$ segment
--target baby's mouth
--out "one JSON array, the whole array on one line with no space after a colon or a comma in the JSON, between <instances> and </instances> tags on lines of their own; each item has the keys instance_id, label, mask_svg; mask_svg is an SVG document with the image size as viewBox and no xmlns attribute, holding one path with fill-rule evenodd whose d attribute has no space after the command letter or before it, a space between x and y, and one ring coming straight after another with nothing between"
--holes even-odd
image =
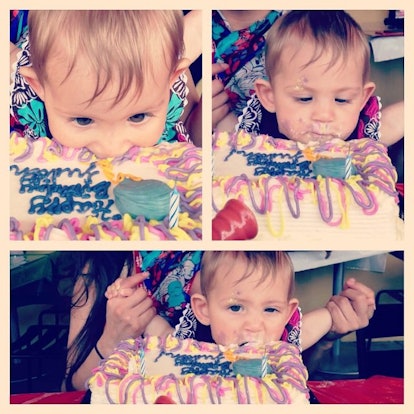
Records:
<instances>
[{"instance_id":1,"label":"baby's mouth","mask_svg":"<svg viewBox=\"0 0 414 414\"><path fill-rule=\"evenodd\" d=\"M310 135L313 141L314 140L320 142L325 142L330 140L334 138L335 137L331 134L320 134L312 132Z\"/></svg>"}]
</instances>

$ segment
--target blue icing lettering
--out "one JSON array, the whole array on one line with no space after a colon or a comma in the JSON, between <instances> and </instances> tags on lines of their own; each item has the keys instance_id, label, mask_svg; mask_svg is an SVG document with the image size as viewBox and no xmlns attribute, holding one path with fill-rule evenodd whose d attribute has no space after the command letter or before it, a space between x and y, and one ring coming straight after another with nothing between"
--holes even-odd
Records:
<instances>
[{"instance_id":1,"label":"blue icing lettering","mask_svg":"<svg viewBox=\"0 0 414 414\"><path fill-rule=\"evenodd\" d=\"M83 171L78 167L73 169L67 168L56 168L52 169L40 168L32 168L26 167L21 169L16 165L11 165L10 170L20 181L19 194L34 194L29 203L28 210L28 214L43 214L47 213L52 215L67 214L74 212L92 215L98 217L104 221L114 219L120 219L121 215L112 213L111 208L114 204L113 200L109 198L109 190L111 183L103 180L93 184L93 180L99 172L96 168L96 164L92 163ZM80 181L73 184L64 183L69 178L75 181Z\"/></svg>"},{"instance_id":2,"label":"blue icing lettering","mask_svg":"<svg viewBox=\"0 0 414 414\"><path fill-rule=\"evenodd\" d=\"M98 200L94 202L88 201L84 202L76 201L70 198L66 199L62 199L58 197L51 198L42 195L31 198L28 213L31 214L45 214L45 213L53 215L65 214L69 214L73 212L88 213L92 215L101 217L103 219L112 219L110 208L113 203L113 200L107 200L106 204Z\"/></svg>"},{"instance_id":3,"label":"blue icing lettering","mask_svg":"<svg viewBox=\"0 0 414 414\"><path fill-rule=\"evenodd\" d=\"M272 153L268 154L262 153L250 152L243 150L232 149L224 160L227 161L234 153L243 156L246 160L246 165L254 167L254 175L258 176L267 174L271 176L290 175L298 176L304 178L312 176L311 162L305 159L302 152L300 151L293 155L280 153Z\"/></svg>"},{"instance_id":4,"label":"blue icing lettering","mask_svg":"<svg viewBox=\"0 0 414 414\"><path fill-rule=\"evenodd\" d=\"M199 356L180 354L176 354L162 351L155 362L163 355L168 356L173 359L175 366L180 367L182 375L190 374L201 375L219 375L225 377L233 376L233 373L230 362L223 360L223 355L213 356L206 356L208 355Z\"/></svg>"}]
</instances>

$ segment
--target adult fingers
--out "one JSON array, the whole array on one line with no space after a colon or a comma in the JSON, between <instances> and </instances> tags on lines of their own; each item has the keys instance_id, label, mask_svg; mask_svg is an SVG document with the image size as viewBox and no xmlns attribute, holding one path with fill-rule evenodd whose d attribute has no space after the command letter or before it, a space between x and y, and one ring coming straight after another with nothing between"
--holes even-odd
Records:
<instances>
[{"instance_id":1,"label":"adult fingers","mask_svg":"<svg viewBox=\"0 0 414 414\"><path fill-rule=\"evenodd\" d=\"M359 290L352 288L348 288L341 292L338 296L345 298L349 301L354 310L360 317L365 316L371 318L375 310L375 297L366 296L365 294Z\"/></svg>"},{"instance_id":2,"label":"adult fingers","mask_svg":"<svg viewBox=\"0 0 414 414\"><path fill-rule=\"evenodd\" d=\"M149 274L149 272L140 272L142 273L137 273L128 277L125 278L121 278L122 282L121 283L121 289L126 288L136 287L141 284L144 280L148 278Z\"/></svg>"},{"instance_id":3,"label":"adult fingers","mask_svg":"<svg viewBox=\"0 0 414 414\"><path fill-rule=\"evenodd\" d=\"M150 321L156 313L155 309L152 305L152 300L147 297L138 303L131 301L131 297L117 297L107 302L106 319L105 329L109 332L108 335L118 340L141 335Z\"/></svg>"},{"instance_id":4,"label":"adult fingers","mask_svg":"<svg viewBox=\"0 0 414 414\"><path fill-rule=\"evenodd\" d=\"M224 63L213 63L212 66L212 76L214 76L226 70L229 66L228 64Z\"/></svg>"},{"instance_id":5,"label":"adult fingers","mask_svg":"<svg viewBox=\"0 0 414 414\"><path fill-rule=\"evenodd\" d=\"M342 335L354 330L355 330L358 325L354 319L350 320L349 317L350 313L344 312L344 309L340 306L338 304L335 300L330 300L326 306L330 313L332 318L332 323L331 332Z\"/></svg>"},{"instance_id":6,"label":"adult fingers","mask_svg":"<svg viewBox=\"0 0 414 414\"><path fill-rule=\"evenodd\" d=\"M212 94L213 100L222 100L226 101L228 99L228 95L227 94L224 90L224 87L221 81L217 79L216 79L212 81Z\"/></svg>"},{"instance_id":7,"label":"adult fingers","mask_svg":"<svg viewBox=\"0 0 414 414\"><path fill-rule=\"evenodd\" d=\"M344 332L351 331L362 328L368 325L369 319L368 307L366 303L352 302L347 298L338 295L331 298L328 304L328 309L335 311L332 313L333 324L339 332Z\"/></svg>"},{"instance_id":8,"label":"adult fingers","mask_svg":"<svg viewBox=\"0 0 414 414\"><path fill-rule=\"evenodd\" d=\"M351 288L358 291L366 296L366 297L370 304L375 304L375 292L369 287L353 278L349 278L345 283L345 284L344 288Z\"/></svg>"}]
</instances>

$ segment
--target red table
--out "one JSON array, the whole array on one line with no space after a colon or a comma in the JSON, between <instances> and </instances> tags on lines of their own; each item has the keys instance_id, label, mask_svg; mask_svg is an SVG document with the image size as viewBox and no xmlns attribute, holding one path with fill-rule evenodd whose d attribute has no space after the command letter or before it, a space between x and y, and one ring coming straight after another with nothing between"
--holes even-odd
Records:
<instances>
[{"instance_id":1,"label":"red table","mask_svg":"<svg viewBox=\"0 0 414 414\"><path fill-rule=\"evenodd\" d=\"M404 382L403 378L395 378L376 375L368 379L339 380L331 381L309 381L308 385L318 400L322 404L404 404Z\"/></svg>"},{"instance_id":2,"label":"red table","mask_svg":"<svg viewBox=\"0 0 414 414\"><path fill-rule=\"evenodd\" d=\"M374 376L368 379L343 380L327 381L309 381L308 385L318 400L322 404L403 404L404 400L404 380L401 378L395 378L380 376ZM85 394L84 390L75 392L57 393L44 393L22 394L10 395L10 404L80 404Z\"/></svg>"}]
</instances>

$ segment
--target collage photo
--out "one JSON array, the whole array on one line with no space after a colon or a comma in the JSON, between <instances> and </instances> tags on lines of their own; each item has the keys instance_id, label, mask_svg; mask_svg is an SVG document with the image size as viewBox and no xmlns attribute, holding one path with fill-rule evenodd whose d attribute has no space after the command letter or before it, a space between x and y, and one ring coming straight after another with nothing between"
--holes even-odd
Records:
<instances>
[{"instance_id":1,"label":"collage photo","mask_svg":"<svg viewBox=\"0 0 414 414\"><path fill-rule=\"evenodd\" d=\"M411 400L406 388L407 368L404 291L405 253L408 249L404 176L405 107L404 42L409 10L349 4L303 10L282 0L278 10L263 10L279 4L265 0L256 11L250 3L229 1L226 7L185 1L156 5L120 1L118 5L64 4L3 5L3 21L9 26L9 158L8 162L9 206L8 258L9 288L7 309L8 377L4 404L10 412L31 412L33 405L68 407L103 404L152 405L205 405L252 404L267 411L269 404L329 405L370 404L381 412L392 404L404 410Z\"/></svg>"}]
</instances>

